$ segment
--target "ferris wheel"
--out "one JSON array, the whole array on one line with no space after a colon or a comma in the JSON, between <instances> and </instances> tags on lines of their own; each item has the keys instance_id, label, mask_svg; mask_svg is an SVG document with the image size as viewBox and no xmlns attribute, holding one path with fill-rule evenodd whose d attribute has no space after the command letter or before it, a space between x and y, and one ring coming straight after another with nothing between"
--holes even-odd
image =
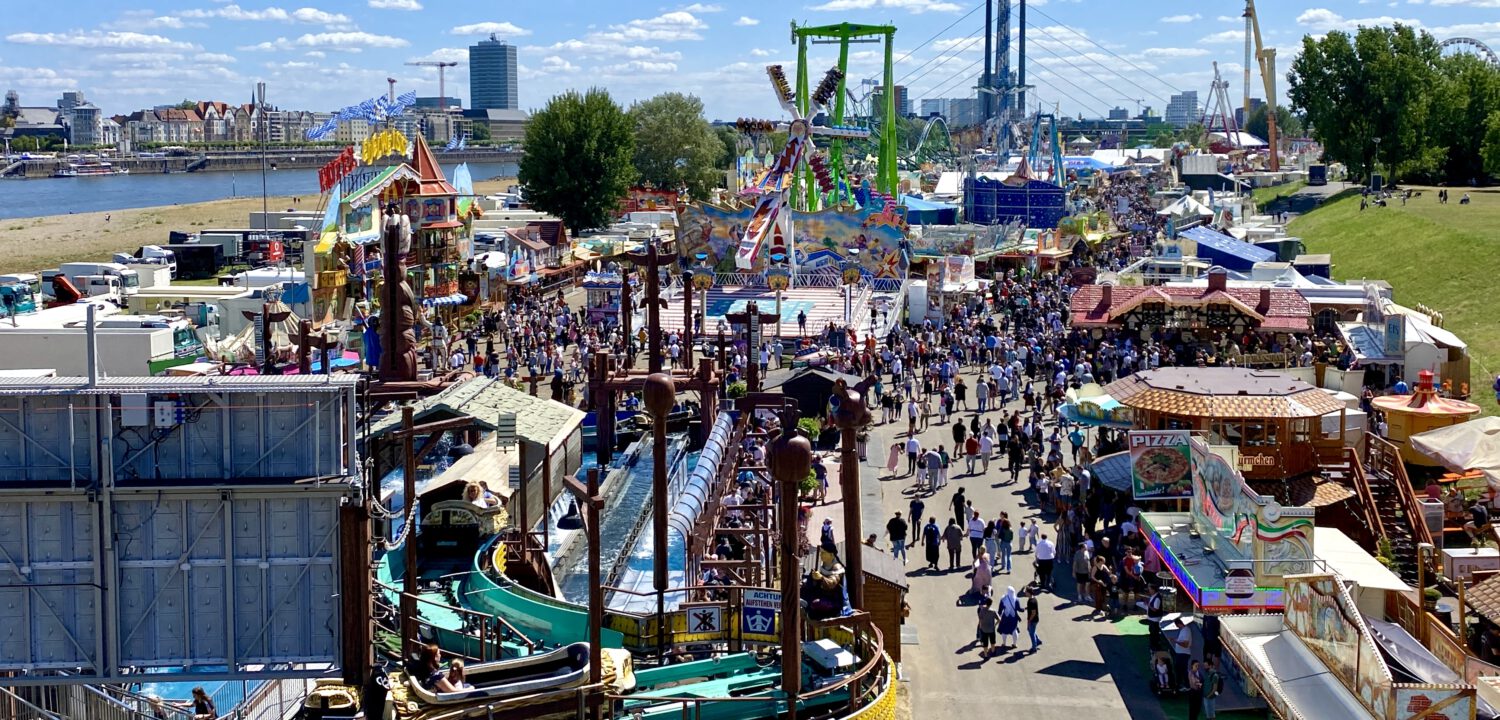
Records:
<instances>
[{"instance_id":1,"label":"ferris wheel","mask_svg":"<svg viewBox=\"0 0 1500 720\"><path fill-rule=\"evenodd\" d=\"M1478 56L1495 65L1500 65L1500 57L1486 45L1482 42L1476 39L1468 37L1455 37L1441 41L1438 46L1444 51L1470 53Z\"/></svg>"}]
</instances>

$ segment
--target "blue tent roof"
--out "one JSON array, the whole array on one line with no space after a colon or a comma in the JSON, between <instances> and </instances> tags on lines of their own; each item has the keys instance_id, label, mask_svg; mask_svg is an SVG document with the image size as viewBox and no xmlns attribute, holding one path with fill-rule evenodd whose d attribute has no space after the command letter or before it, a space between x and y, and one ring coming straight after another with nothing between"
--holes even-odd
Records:
<instances>
[{"instance_id":1,"label":"blue tent roof","mask_svg":"<svg viewBox=\"0 0 1500 720\"><path fill-rule=\"evenodd\" d=\"M1198 244L1198 257L1209 260L1229 270L1250 271L1256 263L1274 261L1277 255L1272 251L1250 243L1244 242L1205 227L1199 226L1182 231L1178 234L1194 241Z\"/></svg>"},{"instance_id":2,"label":"blue tent roof","mask_svg":"<svg viewBox=\"0 0 1500 720\"><path fill-rule=\"evenodd\" d=\"M958 209L957 205L930 201L911 195L902 195L900 203L908 209L907 219L910 224L930 225L951 225L957 223Z\"/></svg>"}]
</instances>

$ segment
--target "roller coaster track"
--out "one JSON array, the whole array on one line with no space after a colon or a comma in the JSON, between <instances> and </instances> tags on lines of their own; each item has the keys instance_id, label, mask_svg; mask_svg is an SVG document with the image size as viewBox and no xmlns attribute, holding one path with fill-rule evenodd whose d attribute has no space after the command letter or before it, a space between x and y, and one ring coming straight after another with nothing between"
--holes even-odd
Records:
<instances>
[{"instance_id":1,"label":"roller coaster track","mask_svg":"<svg viewBox=\"0 0 1500 720\"><path fill-rule=\"evenodd\" d=\"M922 164L932 162L939 163L949 167L955 167L957 159L954 141L947 123L941 116L928 119L915 145L909 154L902 155L899 159L899 166L905 170L919 169ZM935 127L941 129L942 146L929 146L928 142Z\"/></svg>"}]
</instances>

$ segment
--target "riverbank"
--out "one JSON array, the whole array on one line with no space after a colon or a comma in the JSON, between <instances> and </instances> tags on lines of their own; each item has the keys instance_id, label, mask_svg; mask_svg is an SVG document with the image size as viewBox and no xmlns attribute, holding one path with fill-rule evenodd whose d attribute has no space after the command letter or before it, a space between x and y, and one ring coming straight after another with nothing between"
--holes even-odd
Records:
<instances>
[{"instance_id":1,"label":"riverbank","mask_svg":"<svg viewBox=\"0 0 1500 720\"><path fill-rule=\"evenodd\" d=\"M143 244L167 245L169 230L192 231L214 228L247 228L250 214L262 210L262 198L254 197L112 211L54 215L0 220L0 274L38 271L71 261L107 260L116 252L133 252ZM271 197L265 205L273 209L318 210L316 195ZM501 192L517 182L513 177L476 182L475 188L478 195Z\"/></svg>"}]
</instances>

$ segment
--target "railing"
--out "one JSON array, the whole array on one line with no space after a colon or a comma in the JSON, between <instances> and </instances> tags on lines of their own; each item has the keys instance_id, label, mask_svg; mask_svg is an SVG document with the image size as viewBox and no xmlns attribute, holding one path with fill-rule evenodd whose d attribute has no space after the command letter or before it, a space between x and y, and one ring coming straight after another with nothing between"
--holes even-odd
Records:
<instances>
[{"instance_id":1,"label":"railing","mask_svg":"<svg viewBox=\"0 0 1500 720\"><path fill-rule=\"evenodd\" d=\"M1351 481L1363 507L1366 522L1376 538L1384 538L1388 537L1369 486L1369 481L1358 453L1352 448L1342 448L1343 460L1348 463Z\"/></svg>"},{"instance_id":2,"label":"railing","mask_svg":"<svg viewBox=\"0 0 1500 720\"><path fill-rule=\"evenodd\" d=\"M833 618L825 621L804 623L803 638L814 640L826 638L844 645L852 645L853 652L862 659L858 668L838 680L798 694L797 703L804 704L844 690L850 693L845 710L839 713L831 708L819 710L817 716L873 718L895 717L883 713L893 702L891 679L892 664L883 652L883 637L866 612L851 617ZM706 697L691 695L649 697L651 704L678 704L683 718L700 718L705 705L730 703L770 705L773 710L788 699L779 693L769 697ZM624 694L605 694L612 707L621 707L624 701L644 699ZM632 717L631 710L622 714L612 712L611 717Z\"/></svg>"},{"instance_id":3,"label":"railing","mask_svg":"<svg viewBox=\"0 0 1500 720\"><path fill-rule=\"evenodd\" d=\"M0 710L5 715L16 720L70 720L61 716L48 711L22 697L10 688L0 687Z\"/></svg>"},{"instance_id":4,"label":"railing","mask_svg":"<svg viewBox=\"0 0 1500 720\"><path fill-rule=\"evenodd\" d=\"M1415 491L1408 477L1398 448L1388 441L1373 434L1367 434L1366 439L1367 467L1382 475L1384 480L1393 484L1400 501L1400 506L1404 513L1413 535L1414 542L1421 544L1433 544L1433 539L1415 495Z\"/></svg>"},{"instance_id":5,"label":"railing","mask_svg":"<svg viewBox=\"0 0 1500 720\"><path fill-rule=\"evenodd\" d=\"M396 593L399 598L410 598L419 606L425 605L449 611L459 616L463 623L462 628L453 631L476 640L478 653L474 655L445 648L450 653L462 655L469 661L484 662L503 658L502 645L507 639L532 649L540 647L540 643L532 640L502 617L435 601L418 595L411 595L377 582L377 587ZM377 596L376 604L391 613L393 617L399 617L399 608L394 608L384 601L383 594ZM418 616L420 622L421 613L419 609Z\"/></svg>"}]
</instances>

